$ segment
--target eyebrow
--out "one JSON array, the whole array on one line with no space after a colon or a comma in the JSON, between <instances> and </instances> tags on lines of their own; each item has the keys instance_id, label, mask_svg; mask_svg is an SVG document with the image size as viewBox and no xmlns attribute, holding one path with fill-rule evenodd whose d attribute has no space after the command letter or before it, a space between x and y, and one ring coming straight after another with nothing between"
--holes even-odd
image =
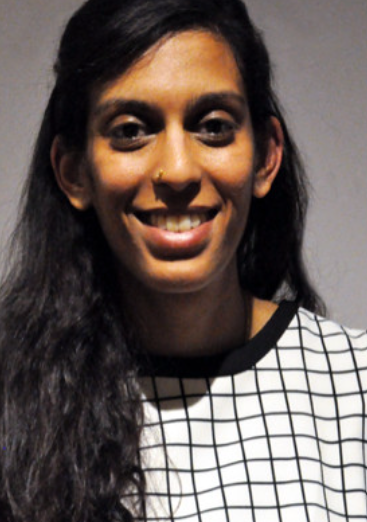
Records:
<instances>
[{"instance_id":1,"label":"eyebrow","mask_svg":"<svg viewBox=\"0 0 367 522\"><path fill-rule=\"evenodd\" d=\"M188 105L188 112L198 109L203 110L208 109L216 105L226 107L234 105L238 106L245 109L247 105L246 97L231 91L222 91L220 92L214 92L205 94L191 100Z\"/></svg>"},{"instance_id":2,"label":"eyebrow","mask_svg":"<svg viewBox=\"0 0 367 522\"><path fill-rule=\"evenodd\" d=\"M117 98L113 98L98 105L93 112L93 116L97 117L102 115L106 113L128 113L145 114L148 112L157 111L161 112L158 106L143 101L130 99Z\"/></svg>"},{"instance_id":3,"label":"eyebrow","mask_svg":"<svg viewBox=\"0 0 367 522\"><path fill-rule=\"evenodd\" d=\"M106 113L130 113L146 115L153 112L162 115L162 110L156 103L150 103L140 100L117 98L113 98L98 105L93 112L93 116L97 117ZM207 93L194 98L189 103L186 112L189 113L198 109L204 110L215 105L226 107L234 104L238 107L245 109L247 105L247 101L244 95L241 95L231 91L220 91Z\"/></svg>"}]
</instances>

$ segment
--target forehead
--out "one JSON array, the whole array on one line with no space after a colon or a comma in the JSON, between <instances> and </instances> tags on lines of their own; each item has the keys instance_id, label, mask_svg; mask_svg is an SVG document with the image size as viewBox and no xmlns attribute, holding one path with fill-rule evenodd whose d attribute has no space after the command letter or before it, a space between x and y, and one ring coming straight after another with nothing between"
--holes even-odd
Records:
<instances>
[{"instance_id":1,"label":"forehead","mask_svg":"<svg viewBox=\"0 0 367 522\"><path fill-rule=\"evenodd\" d=\"M156 95L161 97L172 96L172 92L178 93L185 91L234 91L244 95L244 88L241 76L231 48L221 37L208 31L200 30L189 30L163 39L152 47L135 63L123 74L95 92L94 101L100 103L120 96L138 99Z\"/></svg>"}]
</instances>

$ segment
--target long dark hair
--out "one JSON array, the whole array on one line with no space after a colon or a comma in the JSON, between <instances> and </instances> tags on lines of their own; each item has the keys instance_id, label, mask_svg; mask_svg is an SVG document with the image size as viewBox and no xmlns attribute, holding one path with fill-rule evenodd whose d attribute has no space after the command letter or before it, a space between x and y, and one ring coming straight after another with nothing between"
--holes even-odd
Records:
<instances>
[{"instance_id":1,"label":"long dark hair","mask_svg":"<svg viewBox=\"0 0 367 522\"><path fill-rule=\"evenodd\" d=\"M311 310L320 310L321 302L310 286L303 267L301 251L307 198L306 183L303 169L272 89L269 57L261 37L250 20L241 0L89 0L73 16L65 29L55 67L56 82L45 113L23 197L21 217L13 240L12 261L1 290L0 335L1 368L0 373L0 519L4 522L97 522L130 520L134 511L144 518L144 477L137 453L143 418L136 376L141 355L133 334L118 305L112 259L93 210L77 213L57 187L50 162L50 149L55 135L61 135L66 146L83 153L91 89L119 76L150 47L164 36L188 29L203 28L221 35L231 47L244 80L259 154L265 149L270 115L275 115L281 121L285 137L285 153L280 171L269 195L262 200L254 200L247 228L238 255L242 284L257 297L271 299L289 296ZM133 491L139 502L133 507L121 500Z\"/></svg>"}]
</instances>

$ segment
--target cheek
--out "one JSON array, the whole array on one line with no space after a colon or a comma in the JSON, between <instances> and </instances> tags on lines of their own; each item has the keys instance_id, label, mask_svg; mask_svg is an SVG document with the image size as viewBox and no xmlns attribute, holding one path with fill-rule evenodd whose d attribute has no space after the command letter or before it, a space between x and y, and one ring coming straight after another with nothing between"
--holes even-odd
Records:
<instances>
[{"instance_id":1,"label":"cheek","mask_svg":"<svg viewBox=\"0 0 367 522\"><path fill-rule=\"evenodd\" d=\"M254 171L254 156L251 149L247 154L241 153L232 156L227 163L222 165L221 174L217 179L218 189L221 193L229 211L227 214L228 236L238 245L242 238L247 225L248 217L253 195Z\"/></svg>"},{"instance_id":2,"label":"cheek","mask_svg":"<svg viewBox=\"0 0 367 522\"><path fill-rule=\"evenodd\" d=\"M211 162L212 170L214 174L213 179L219 188L230 197L237 198L245 198L252 193L252 189L255 169L255 154L253 142L250 136L238 136L237 143L232 146L217 151L217 153L207 158L208 163Z\"/></svg>"},{"instance_id":3,"label":"cheek","mask_svg":"<svg viewBox=\"0 0 367 522\"><path fill-rule=\"evenodd\" d=\"M245 203L250 201L252 196L253 190L254 177L253 164L245 158L241 158L239 162L228 162L222 169L218 170L215 182L219 190L222 194L224 198L233 203L233 205L242 207Z\"/></svg>"},{"instance_id":4,"label":"cheek","mask_svg":"<svg viewBox=\"0 0 367 522\"><path fill-rule=\"evenodd\" d=\"M89 162L90 168L90 175L92 182L92 204L99 206L108 200L110 204L119 205L129 201L134 195L141 181L141 176L138 168L134 167L127 161L122 159L120 154L114 153L105 154L102 152L97 151L91 158Z\"/></svg>"}]
</instances>

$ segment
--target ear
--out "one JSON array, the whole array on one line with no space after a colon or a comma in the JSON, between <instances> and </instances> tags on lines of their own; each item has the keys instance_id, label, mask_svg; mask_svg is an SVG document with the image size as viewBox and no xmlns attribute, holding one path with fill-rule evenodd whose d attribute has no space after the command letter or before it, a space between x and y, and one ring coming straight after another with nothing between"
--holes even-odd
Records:
<instances>
[{"instance_id":1,"label":"ear","mask_svg":"<svg viewBox=\"0 0 367 522\"><path fill-rule=\"evenodd\" d=\"M265 156L262 162L262 166L259 167L254 176L253 195L258 198L263 198L268 194L280 168L283 156L284 140L284 136L280 121L275 117L271 117L269 121L269 127L266 147Z\"/></svg>"},{"instance_id":2,"label":"ear","mask_svg":"<svg viewBox=\"0 0 367 522\"><path fill-rule=\"evenodd\" d=\"M83 211L87 209L91 206L91 198L92 190L90 177L84 162L76 151L69 150L64 146L61 136L56 136L53 141L50 153L51 162L56 180L59 187L66 196L72 206L78 210Z\"/></svg>"}]
</instances>

